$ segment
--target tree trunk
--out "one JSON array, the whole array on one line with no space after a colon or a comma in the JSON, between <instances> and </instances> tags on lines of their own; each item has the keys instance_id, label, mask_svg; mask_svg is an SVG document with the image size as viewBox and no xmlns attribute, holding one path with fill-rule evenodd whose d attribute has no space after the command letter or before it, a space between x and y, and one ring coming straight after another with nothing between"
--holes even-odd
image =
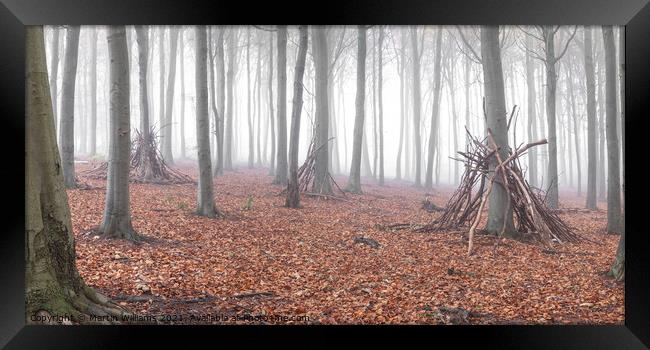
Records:
<instances>
[{"instance_id":1,"label":"tree trunk","mask_svg":"<svg viewBox=\"0 0 650 350\"><path fill-rule=\"evenodd\" d=\"M233 100L234 96L234 83L237 47L237 28L232 28L229 33L228 54L227 87L226 85L227 92L226 101L227 104L226 109L226 119L225 144L223 149L224 169L228 170L232 170L232 154L233 132L233 120L234 116L233 110L235 105Z\"/></svg>"},{"instance_id":2,"label":"tree trunk","mask_svg":"<svg viewBox=\"0 0 650 350\"><path fill-rule=\"evenodd\" d=\"M366 36L366 29L365 25L358 25L357 70L357 88L355 104L356 113L353 134L353 146L350 173L346 190L355 193L362 193L360 178L361 170L362 146L365 112L364 108L365 104L365 84Z\"/></svg>"},{"instance_id":3,"label":"tree trunk","mask_svg":"<svg viewBox=\"0 0 650 350\"><path fill-rule=\"evenodd\" d=\"M493 134L495 143L500 149L499 153L502 160L506 158L509 153L509 147L508 142L504 84L499 41L499 26L481 26L481 50L483 70L483 77L488 128ZM503 176L502 172L492 173L496 170L497 160L494 156L490 158L490 166L491 176L498 176L494 184L489 198L488 219L486 230L491 233L500 235L503 229L503 235L508 236L515 235L512 213L512 205L508 206L508 193L503 184Z\"/></svg>"},{"instance_id":4,"label":"tree trunk","mask_svg":"<svg viewBox=\"0 0 650 350\"><path fill-rule=\"evenodd\" d=\"M178 52L177 48L179 32L178 27L174 26L169 28L170 42L170 51L168 79L166 88L165 107L165 121L162 125L161 135L163 135L162 140L162 156L165 161L170 164L173 164L172 141L172 132L174 91L175 83L176 59Z\"/></svg>"},{"instance_id":5,"label":"tree trunk","mask_svg":"<svg viewBox=\"0 0 650 350\"><path fill-rule=\"evenodd\" d=\"M144 140L149 140L152 136L150 133L150 126L149 103L147 78L148 72L148 51L149 53L147 32L149 29L141 25L135 26L139 57L138 55L139 77L139 94L140 116L140 130ZM142 145L146 148L141 152L142 158L142 163L144 167L144 178L146 182L153 178L149 155L152 150L148 150L150 143L145 141Z\"/></svg>"},{"instance_id":6,"label":"tree trunk","mask_svg":"<svg viewBox=\"0 0 650 350\"><path fill-rule=\"evenodd\" d=\"M383 126L383 51L384 30L383 27L379 27L378 50L378 88L377 92L378 96L378 113L379 125L378 129L379 137L379 185L384 186L384 149Z\"/></svg>"},{"instance_id":7,"label":"tree trunk","mask_svg":"<svg viewBox=\"0 0 650 350\"><path fill-rule=\"evenodd\" d=\"M576 105L574 89L573 72L573 64L569 62L569 67L567 67L568 76L567 77L571 110L572 120L573 124L574 138L575 145L574 143L575 150L577 170L577 195L580 197L582 194L582 181L580 149L580 128ZM566 141L570 143L570 139Z\"/></svg>"},{"instance_id":8,"label":"tree trunk","mask_svg":"<svg viewBox=\"0 0 650 350\"><path fill-rule=\"evenodd\" d=\"M274 176L275 174L276 145L275 136L275 127L274 123L275 117L274 113L273 84L273 34L271 31L269 34L269 65L268 69L269 73L268 79L269 95L269 117L271 137L270 167L269 171L269 175Z\"/></svg>"},{"instance_id":9,"label":"tree trunk","mask_svg":"<svg viewBox=\"0 0 650 350\"><path fill-rule=\"evenodd\" d=\"M595 73L593 60L592 37L592 27L586 26L584 29L584 53L585 75L587 99L587 123L588 132L587 136L588 142L588 158L587 181L587 189L586 208L593 210L597 210L597 198L596 183L597 168L596 145L596 133L597 123L595 93Z\"/></svg>"},{"instance_id":10,"label":"tree trunk","mask_svg":"<svg viewBox=\"0 0 650 350\"><path fill-rule=\"evenodd\" d=\"M294 72L294 93L292 109L291 129L289 151L289 181L285 206L292 208L296 208L300 207L300 201L298 177L298 156L300 124L300 120L302 108L303 81L308 41L308 35L307 26L299 26L300 38L299 49Z\"/></svg>"},{"instance_id":11,"label":"tree trunk","mask_svg":"<svg viewBox=\"0 0 650 350\"><path fill-rule=\"evenodd\" d=\"M549 26L544 26L543 35L545 40L546 64L546 108L548 128L548 151L549 157L547 178L549 182L548 189L546 196L547 204L549 208L554 209L558 208L558 175L556 123L556 89L557 79L556 77L554 39L553 29Z\"/></svg>"},{"instance_id":12,"label":"tree trunk","mask_svg":"<svg viewBox=\"0 0 650 350\"><path fill-rule=\"evenodd\" d=\"M159 27L159 80L160 84L159 93L159 116L158 114L159 125L158 129L160 141L158 147L162 154L165 142L165 134L163 131L166 123L165 120L165 106L164 89L165 85L164 81L165 75L165 58L164 41L165 27Z\"/></svg>"},{"instance_id":13,"label":"tree trunk","mask_svg":"<svg viewBox=\"0 0 650 350\"><path fill-rule=\"evenodd\" d=\"M433 98L431 122L427 157L428 157L426 172L425 183L425 188L432 188L433 184L433 167L435 151L436 151L438 124L440 99L441 83L441 61L442 29L438 28L436 36L436 46L434 62L434 77Z\"/></svg>"},{"instance_id":14,"label":"tree trunk","mask_svg":"<svg viewBox=\"0 0 650 350\"><path fill-rule=\"evenodd\" d=\"M282 185L287 183L287 146L286 107L286 57L287 35L287 26L278 26L277 31L277 40L278 44L277 57L278 86L277 107L277 126L278 130L277 149L277 161L276 174L274 183ZM323 52L324 56L327 53Z\"/></svg>"},{"instance_id":15,"label":"tree trunk","mask_svg":"<svg viewBox=\"0 0 650 350\"><path fill-rule=\"evenodd\" d=\"M603 26L603 33L606 67L606 127L607 149L608 164L607 197L607 218L608 216L607 229L608 233L622 233L621 210L620 174L619 161L619 151L617 125L616 100L616 87L617 83L616 74L616 49L613 34L612 26Z\"/></svg>"},{"instance_id":16,"label":"tree trunk","mask_svg":"<svg viewBox=\"0 0 650 350\"><path fill-rule=\"evenodd\" d=\"M66 32L66 47L65 51L62 90L60 124L59 135L64 183L67 188L74 188L76 183L75 178L74 151L74 124L75 86L77 67L80 26L69 26Z\"/></svg>"},{"instance_id":17,"label":"tree trunk","mask_svg":"<svg viewBox=\"0 0 650 350\"><path fill-rule=\"evenodd\" d=\"M261 130L262 116L261 105L262 97L261 93L262 79L261 69L262 65L262 46L260 41L258 38L257 43L257 70L256 74L257 96L256 100L257 108L257 131L256 133L257 141L256 145L257 149L257 161L256 163L258 167L262 165L261 137Z\"/></svg>"},{"instance_id":18,"label":"tree trunk","mask_svg":"<svg viewBox=\"0 0 650 350\"><path fill-rule=\"evenodd\" d=\"M420 49L418 49L417 27L411 25L412 63L413 79L413 128L414 144L415 160L415 187L421 187L421 151L420 128L421 91L420 72Z\"/></svg>"},{"instance_id":19,"label":"tree trunk","mask_svg":"<svg viewBox=\"0 0 650 350\"><path fill-rule=\"evenodd\" d=\"M396 164L396 179L400 180L402 177L401 165L402 161L402 153L405 136L405 120L406 116L405 109L405 75L404 77L406 59L405 58L405 53L406 31L402 28L400 28L401 37L400 44L400 51L398 61L398 73L400 81L400 132L399 141Z\"/></svg>"},{"instance_id":20,"label":"tree trunk","mask_svg":"<svg viewBox=\"0 0 650 350\"><path fill-rule=\"evenodd\" d=\"M110 26L107 39L109 48L110 70L110 84L111 88L110 95L110 148L108 166L105 207L103 219L99 229L100 233L110 238L122 238L139 242L142 238L137 234L132 226L131 219L129 189L130 151L131 147L130 130L130 95L129 66L125 26Z\"/></svg>"},{"instance_id":21,"label":"tree trunk","mask_svg":"<svg viewBox=\"0 0 650 350\"><path fill-rule=\"evenodd\" d=\"M598 199L603 202L606 198L607 191L606 178L606 173L607 165L605 159L605 92L604 94L605 86L602 76L603 65L600 61L598 72L598 95L598 130L599 134L598 137L599 141L598 160L598 182Z\"/></svg>"},{"instance_id":22,"label":"tree trunk","mask_svg":"<svg viewBox=\"0 0 650 350\"><path fill-rule=\"evenodd\" d=\"M185 97L186 99L185 90L185 79L184 72L185 68L184 63L184 31L182 26L179 30L179 55L180 63L179 61L180 73L181 96L180 103L180 138L181 158L184 159L186 158L185 149Z\"/></svg>"},{"instance_id":23,"label":"tree trunk","mask_svg":"<svg viewBox=\"0 0 650 350\"><path fill-rule=\"evenodd\" d=\"M121 316L122 311L110 306L108 300L86 285L77 270L74 238L67 197L59 162L59 154L57 150L53 111L48 81L43 30L42 26L26 26L26 68L25 95L26 99L25 140L25 189L26 201L25 232L26 240L25 303L26 319L29 324L33 315L45 313L49 315L71 315L72 321L82 322L81 314L99 316L108 315Z\"/></svg>"},{"instance_id":24,"label":"tree trunk","mask_svg":"<svg viewBox=\"0 0 650 350\"><path fill-rule=\"evenodd\" d=\"M531 142L537 139L536 120L537 119L535 102L537 98L535 88L535 69L533 59L530 52L526 51L525 60L526 73L527 91L527 106L528 122L527 127L528 137ZM532 147L528 152L529 183L533 188L538 186L537 181L538 177L537 172L537 153L536 147ZM526 47L531 48L533 47L532 38L528 35L526 35Z\"/></svg>"},{"instance_id":25,"label":"tree trunk","mask_svg":"<svg viewBox=\"0 0 650 350\"><path fill-rule=\"evenodd\" d=\"M251 109L251 94L250 67L250 25L247 28L246 54L247 92L247 116L249 136L248 139L248 168L253 168L254 164L254 140L253 121L253 117Z\"/></svg>"},{"instance_id":26,"label":"tree trunk","mask_svg":"<svg viewBox=\"0 0 650 350\"><path fill-rule=\"evenodd\" d=\"M214 217L216 213L213 196L213 187L211 165L209 124L208 107L207 74L207 30L205 26L195 26L195 52L196 56L195 71L196 113L197 154L199 166L199 175L197 193L197 214L201 216Z\"/></svg>"},{"instance_id":27,"label":"tree trunk","mask_svg":"<svg viewBox=\"0 0 650 350\"><path fill-rule=\"evenodd\" d=\"M619 29L619 65L620 87L619 91L620 105L621 142L622 148L622 160L621 195L622 199L621 203L622 215L622 226L624 226L625 220L625 27L621 26Z\"/></svg>"},{"instance_id":28,"label":"tree trunk","mask_svg":"<svg viewBox=\"0 0 650 350\"><path fill-rule=\"evenodd\" d=\"M314 26L312 29L312 50L314 58L315 72L315 94L316 102L315 143L314 147L317 149L315 163L315 175L312 192L316 193L331 194L332 190L329 177L328 164L328 127L329 123L327 78L328 74L327 49L327 43L324 26ZM278 171L280 171L280 154L278 152Z\"/></svg>"},{"instance_id":29,"label":"tree trunk","mask_svg":"<svg viewBox=\"0 0 650 350\"><path fill-rule=\"evenodd\" d=\"M217 141L215 161L213 175L219 175L223 174L224 162L224 130L226 115L225 116L226 104L226 80L225 71L224 48L224 35L225 29L219 26L218 30L216 48L216 56L217 60L216 69L217 87L216 85L217 101L217 113L215 116L214 124L217 128L216 137Z\"/></svg>"},{"instance_id":30,"label":"tree trunk","mask_svg":"<svg viewBox=\"0 0 650 350\"><path fill-rule=\"evenodd\" d=\"M90 144L89 151L89 155L92 156L96 155L97 135L96 137L97 127L97 29L93 27L91 34L91 51L90 74L90 121L89 129L90 133L89 138Z\"/></svg>"}]
</instances>

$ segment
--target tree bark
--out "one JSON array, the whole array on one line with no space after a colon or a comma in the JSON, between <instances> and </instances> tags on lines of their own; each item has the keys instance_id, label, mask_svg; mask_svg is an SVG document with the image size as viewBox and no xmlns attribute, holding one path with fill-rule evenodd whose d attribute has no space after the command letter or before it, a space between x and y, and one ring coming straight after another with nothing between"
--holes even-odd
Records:
<instances>
[{"instance_id":1,"label":"tree bark","mask_svg":"<svg viewBox=\"0 0 650 350\"><path fill-rule=\"evenodd\" d=\"M50 315L71 315L74 322L80 322L82 314L99 316L111 314L117 316L122 314L121 310L109 306L108 300L86 285L77 270L74 238L67 197L59 162L59 154L57 150L53 111L48 81L43 30L42 26L26 26L26 70L25 93L26 101L25 136L25 193L26 197L25 226L26 243L25 300L26 321L31 324L31 316L37 313L46 313Z\"/></svg>"},{"instance_id":2,"label":"tree bark","mask_svg":"<svg viewBox=\"0 0 650 350\"><path fill-rule=\"evenodd\" d=\"M421 91L420 72L420 49L418 49L417 27L411 26L412 65L413 83L413 127L415 163L415 187L421 187L421 151L420 128Z\"/></svg>"},{"instance_id":3,"label":"tree bark","mask_svg":"<svg viewBox=\"0 0 650 350\"><path fill-rule=\"evenodd\" d=\"M149 103L147 78L148 72L148 54L149 50L147 33L149 29L141 25L135 26L135 27L139 56L138 55L139 75L139 94L140 116L140 131L142 134L144 140L149 140L152 136L150 133L150 126ZM150 143L145 141L142 145L146 148L141 152L142 158L142 163L144 166L144 179L147 181L153 178L149 155L152 150L148 150Z\"/></svg>"},{"instance_id":4,"label":"tree bark","mask_svg":"<svg viewBox=\"0 0 650 350\"><path fill-rule=\"evenodd\" d=\"M225 133L224 158L224 169L228 170L232 170L232 157L233 129L234 109L235 105L233 100L234 96L234 82L236 65L237 41L237 28L232 28L229 33L228 54L227 87L226 85L227 92L226 103L227 103L226 110L226 128Z\"/></svg>"},{"instance_id":5,"label":"tree bark","mask_svg":"<svg viewBox=\"0 0 650 350\"><path fill-rule=\"evenodd\" d=\"M555 62L556 62L554 43L555 43L553 29L549 26L544 26L543 33L546 57L545 56L546 78L546 108L548 128L548 151L549 157L547 178L549 182L548 191L546 195L547 204L549 208L554 209L558 208L558 175L556 123L556 86L557 82Z\"/></svg>"},{"instance_id":6,"label":"tree bark","mask_svg":"<svg viewBox=\"0 0 650 350\"><path fill-rule=\"evenodd\" d=\"M483 70L483 77L488 128L492 133L502 159L506 159L509 153L507 129L507 113L505 105L505 96L503 74L499 41L499 26L481 26L481 51ZM488 219L486 230L491 233L498 234L503 230L503 235L511 237L515 235L512 213L512 205L508 206L508 193L504 185L503 174L500 172L490 174L497 177L489 197ZM490 171L495 172L497 165L498 159L494 156L490 160Z\"/></svg>"},{"instance_id":7,"label":"tree bark","mask_svg":"<svg viewBox=\"0 0 650 350\"><path fill-rule=\"evenodd\" d=\"M607 218L608 216L607 229L608 233L622 233L621 210L620 175L619 158L619 151L617 125L616 100L616 87L617 83L616 72L616 49L613 34L612 26L602 26L603 33L606 67L606 80L605 84L606 96L606 127L607 149L608 164L607 195Z\"/></svg>"},{"instance_id":8,"label":"tree bark","mask_svg":"<svg viewBox=\"0 0 650 350\"><path fill-rule=\"evenodd\" d=\"M584 55L585 75L587 99L587 126L588 130L587 135L588 152L587 189L586 208L593 210L597 210L597 191L596 187L597 183L596 178L597 173L596 130L597 126L595 86L595 73L593 60L592 37L592 27L586 26L584 29Z\"/></svg>"},{"instance_id":9,"label":"tree bark","mask_svg":"<svg viewBox=\"0 0 650 350\"><path fill-rule=\"evenodd\" d=\"M326 194L331 194L332 190L329 177L328 162L328 130L329 122L327 78L328 74L327 49L327 41L324 27L315 25L312 29L312 50L314 58L315 74L315 96L316 100L315 125L315 149L317 149L315 163L315 174L312 192ZM280 171L280 160L278 156L278 171Z\"/></svg>"},{"instance_id":10,"label":"tree bark","mask_svg":"<svg viewBox=\"0 0 650 350\"><path fill-rule=\"evenodd\" d=\"M433 98L431 122L427 157L428 157L425 180L425 188L432 188L433 184L433 173L434 167L433 167L435 151L436 151L438 124L440 99L441 83L441 57L442 49L441 51L442 39L442 29L438 28L435 41L436 41L436 46L434 62L434 77Z\"/></svg>"},{"instance_id":11,"label":"tree bark","mask_svg":"<svg viewBox=\"0 0 650 350\"><path fill-rule=\"evenodd\" d=\"M405 120L406 116L405 109L405 65L406 61L405 57L405 53L406 31L402 28L400 28L401 39L400 42L400 50L398 58L398 73L400 81L400 132L397 156L396 165L396 179L401 179L402 177L401 165L402 161L402 153L405 136Z\"/></svg>"},{"instance_id":12,"label":"tree bark","mask_svg":"<svg viewBox=\"0 0 650 350\"><path fill-rule=\"evenodd\" d=\"M181 158L184 159L186 158L185 149L185 97L186 99L185 90L185 79L184 72L185 68L184 63L184 31L182 26L179 30L179 53L180 81L181 90L180 107L180 138Z\"/></svg>"},{"instance_id":13,"label":"tree bark","mask_svg":"<svg viewBox=\"0 0 650 350\"><path fill-rule=\"evenodd\" d=\"M277 147L277 158L276 174L274 183L282 185L287 184L287 153L286 100L286 57L287 35L287 26L278 26L277 31L277 40L278 44L277 57L278 88L277 105L277 126L278 130Z\"/></svg>"},{"instance_id":14,"label":"tree bark","mask_svg":"<svg viewBox=\"0 0 650 350\"><path fill-rule=\"evenodd\" d=\"M353 135L353 146L350 173L346 190L355 193L362 193L360 178L361 170L362 143L364 124L365 112L364 108L365 104L365 84L366 36L366 29L365 25L358 25L358 40L357 56L357 87L355 105L356 114Z\"/></svg>"},{"instance_id":15,"label":"tree bark","mask_svg":"<svg viewBox=\"0 0 650 350\"><path fill-rule=\"evenodd\" d=\"M299 26L300 40L299 49L294 72L294 95L292 109L291 129L289 151L289 181L285 206L292 208L296 208L300 207L300 199L298 177L298 156L300 124L301 115L303 100L302 96L303 92L303 79L305 67L306 56L308 41L308 35L307 26Z\"/></svg>"},{"instance_id":16,"label":"tree bark","mask_svg":"<svg viewBox=\"0 0 650 350\"><path fill-rule=\"evenodd\" d=\"M525 60L526 73L527 91L527 97L528 137L531 141L537 139L537 127L536 122L537 118L536 111L536 100L537 98L535 88L535 69L533 59L530 52L526 51ZM531 186L536 187L538 186L537 181L538 177L537 172L537 155L536 148L534 147L528 150L528 158L529 182ZM533 44L531 36L526 35L526 47L533 49L532 48Z\"/></svg>"},{"instance_id":17,"label":"tree bark","mask_svg":"<svg viewBox=\"0 0 650 350\"><path fill-rule=\"evenodd\" d=\"M217 66L217 86L216 90L217 94L218 112L215 116L217 118L214 122L215 126L218 126L217 133L216 161L214 167L214 175L219 175L223 174L224 162L224 134L226 102L226 82L225 69L224 46L224 35L225 29L222 27L218 29L216 50Z\"/></svg>"},{"instance_id":18,"label":"tree bark","mask_svg":"<svg viewBox=\"0 0 650 350\"><path fill-rule=\"evenodd\" d=\"M173 164L172 141L173 104L174 100L174 95L176 64L179 31L177 27L174 26L169 28L170 42L169 67L165 102L165 119L164 124L161 125L162 145L162 156L165 161L170 164Z\"/></svg>"},{"instance_id":19,"label":"tree bark","mask_svg":"<svg viewBox=\"0 0 650 350\"><path fill-rule=\"evenodd\" d=\"M74 114L75 98L75 86L77 67L80 26L69 26L66 31L66 44L62 88L61 109L59 135L64 182L66 188L72 188L76 186L75 176L74 153L74 124L75 118Z\"/></svg>"},{"instance_id":20,"label":"tree bark","mask_svg":"<svg viewBox=\"0 0 650 350\"><path fill-rule=\"evenodd\" d=\"M195 26L195 52L196 56L195 71L196 111L197 154L199 166L199 174L197 194L197 214L201 216L215 217L216 213L213 196L213 187L211 165L209 124L208 107L207 74L207 30L205 26Z\"/></svg>"},{"instance_id":21,"label":"tree bark","mask_svg":"<svg viewBox=\"0 0 650 350\"><path fill-rule=\"evenodd\" d=\"M383 27L379 27L378 50L378 87L377 91L378 97L378 115L379 123L378 127L379 141L379 169L378 173L379 183L380 187L384 185L384 148L383 125L383 51L384 29Z\"/></svg>"},{"instance_id":22,"label":"tree bark","mask_svg":"<svg viewBox=\"0 0 650 350\"><path fill-rule=\"evenodd\" d=\"M271 137L270 167L269 171L269 175L275 176L276 151L275 130L275 125L274 121L275 119L273 97L273 40L273 34L271 31L269 34L269 65L268 69L269 75L268 74L269 100L269 117Z\"/></svg>"},{"instance_id":23,"label":"tree bark","mask_svg":"<svg viewBox=\"0 0 650 350\"><path fill-rule=\"evenodd\" d=\"M110 238L121 238L140 242L141 237L136 233L132 225L131 219L129 190L130 151L131 147L130 130L130 95L129 66L125 26L110 26L107 38L109 50L110 68L110 135L111 139L108 166L105 207L103 219L99 229L100 233Z\"/></svg>"},{"instance_id":24,"label":"tree bark","mask_svg":"<svg viewBox=\"0 0 650 350\"><path fill-rule=\"evenodd\" d=\"M56 131L57 125L57 121L58 111L57 107L58 91L58 77L59 55L60 29L56 26L52 26L52 30L53 34L50 51L52 56L50 67L51 65L49 80L49 84L51 91L51 96L53 108L53 114L55 129Z\"/></svg>"}]
</instances>

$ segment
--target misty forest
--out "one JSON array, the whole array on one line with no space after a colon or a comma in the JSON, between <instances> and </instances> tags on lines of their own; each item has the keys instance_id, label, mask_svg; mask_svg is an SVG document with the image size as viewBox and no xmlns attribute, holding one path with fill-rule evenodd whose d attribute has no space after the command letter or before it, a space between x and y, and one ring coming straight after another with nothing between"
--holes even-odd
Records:
<instances>
[{"instance_id":1,"label":"misty forest","mask_svg":"<svg viewBox=\"0 0 650 350\"><path fill-rule=\"evenodd\" d=\"M26 45L26 303L28 323L281 324L621 324L624 320L625 31L621 26L275 26L56 26L27 26Z\"/></svg>"}]
</instances>

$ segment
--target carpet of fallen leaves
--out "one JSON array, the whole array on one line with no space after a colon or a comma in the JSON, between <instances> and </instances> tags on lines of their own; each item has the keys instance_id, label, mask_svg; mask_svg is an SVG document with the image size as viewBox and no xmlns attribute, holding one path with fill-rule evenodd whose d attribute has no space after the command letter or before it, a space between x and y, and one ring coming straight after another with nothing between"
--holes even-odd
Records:
<instances>
[{"instance_id":1,"label":"carpet of fallen leaves","mask_svg":"<svg viewBox=\"0 0 650 350\"><path fill-rule=\"evenodd\" d=\"M614 258L619 236L605 235L606 211L564 213L560 215L581 235L599 243L564 244L555 246L553 250L505 239L494 253L494 238L479 234L476 239L476 253L469 258L466 253L467 246L458 233L425 233L381 231L377 225L401 222L426 223L436 216L421 209L421 201L427 196L437 205L444 206L453 188L417 189L405 182L391 181L381 188L371 178L364 181L364 195L347 195L347 201L302 197L303 209L285 209L281 186L273 185L267 169L240 169L215 178L215 202L226 218L212 219L195 216L196 185L170 185L130 184L133 225L139 233L154 240L140 244L100 238L86 233L101 222L104 205L105 181L84 179L97 188L68 190L76 243L77 260L80 273L88 284L138 314L159 316L163 323L202 324L292 323L297 324L434 324L449 323L439 310L461 308L470 314L464 321L475 324L621 324L624 320L624 286L603 275ZM563 193L561 200L564 207L583 207L584 197ZM184 172L196 177L195 164L177 165ZM354 241L360 237L374 240L381 245L377 248ZM250 195L253 199L251 210L244 210ZM345 178L337 177L338 184L345 185Z\"/></svg>"}]
</instances>

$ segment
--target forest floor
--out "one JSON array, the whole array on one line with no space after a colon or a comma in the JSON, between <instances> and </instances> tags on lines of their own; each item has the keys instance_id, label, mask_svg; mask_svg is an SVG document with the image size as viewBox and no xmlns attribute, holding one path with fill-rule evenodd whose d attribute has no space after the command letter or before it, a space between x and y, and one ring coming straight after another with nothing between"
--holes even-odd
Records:
<instances>
[{"instance_id":1,"label":"forest floor","mask_svg":"<svg viewBox=\"0 0 650 350\"><path fill-rule=\"evenodd\" d=\"M133 225L139 233L154 240L140 244L100 238L86 233L101 222L104 207L105 181L81 179L98 188L68 190L80 274L88 284L137 314L162 316L162 323L187 324L286 324L430 324L453 323L492 324L622 324L624 320L624 284L604 276L614 258L619 236L605 235L606 211L562 213L561 217L582 236L596 242L556 245L553 250L505 239L494 254L494 237L477 235L474 256L466 256L467 245L457 233L416 233L408 230L393 232L380 230L376 225L402 222L427 223L437 216L420 209L426 195L438 206L444 206L453 188L417 189L406 182L389 181L382 188L369 178L363 185L364 195L347 195L347 201L302 197L302 209L285 209L281 186L273 185L267 169L242 169L215 178L216 205L226 218L213 219L196 216L196 184L174 185L130 184ZM562 193L562 207L583 208L584 197ZM196 178L196 165L184 163L177 168ZM379 242L379 248L354 241L360 236ZM253 198L251 210L243 210L250 194ZM78 164L77 170L88 169L88 164ZM340 185L345 185L345 178L336 178Z\"/></svg>"}]
</instances>

